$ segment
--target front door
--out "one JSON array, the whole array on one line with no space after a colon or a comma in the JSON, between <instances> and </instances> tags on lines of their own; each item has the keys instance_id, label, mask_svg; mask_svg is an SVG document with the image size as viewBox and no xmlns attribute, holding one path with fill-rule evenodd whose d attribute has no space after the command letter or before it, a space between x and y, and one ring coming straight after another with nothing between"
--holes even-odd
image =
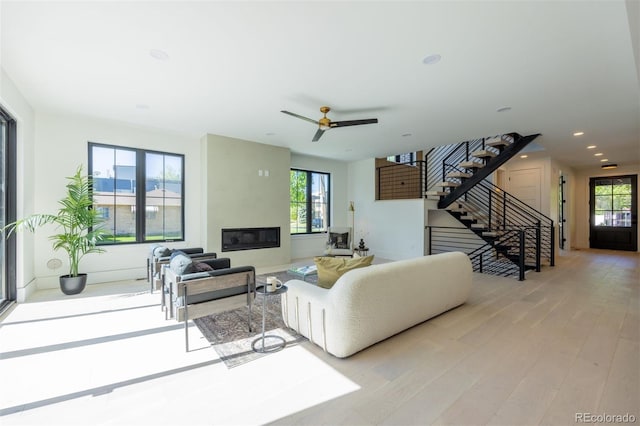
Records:
<instances>
[{"instance_id":1,"label":"front door","mask_svg":"<svg viewBox=\"0 0 640 426\"><path fill-rule=\"evenodd\" d=\"M626 176L600 177L590 178L590 247L594 248L633 251L637 251L637 175L628 175Z\"/></svg>"}]
</instances>

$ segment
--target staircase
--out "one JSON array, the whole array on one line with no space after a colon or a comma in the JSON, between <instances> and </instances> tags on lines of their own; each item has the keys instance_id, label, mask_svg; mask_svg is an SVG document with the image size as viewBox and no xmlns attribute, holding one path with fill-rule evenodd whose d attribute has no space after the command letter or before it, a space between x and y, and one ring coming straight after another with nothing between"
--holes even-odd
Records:
<instances>
[{"instance_id":1,"label":"staircase","mask_svg":"<svg viewBox=\"0 0 640 426\"><path fill-rule=\"evenodd\" d=\"M516 276L522 281L527 270L540 271L542 262L554 266L554 225L551 219L486 180L489 175L515 155L540 134L521 136L515 132L494 137L479 139L432 149L426 156L426 197L438 199L438 209L446 209L459 223L460 227L427 227L430 253L459 250L467 253L472 262L475 271L507 276Z\"/></svg>"}]
</instances>

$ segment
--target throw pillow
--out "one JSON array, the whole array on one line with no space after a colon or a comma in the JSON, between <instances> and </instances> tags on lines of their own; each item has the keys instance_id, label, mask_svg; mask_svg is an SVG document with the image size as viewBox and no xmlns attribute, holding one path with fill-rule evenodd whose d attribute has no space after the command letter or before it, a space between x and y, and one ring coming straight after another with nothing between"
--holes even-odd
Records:
<instances>
[{"instance_id":1,"label":"throw pillow","mask_svg":"<svg viewBox=\"0 0 640 426\"><path fill-rule=\"evenodd\" d=\"M373 262L374 255L351 259L347 258L321 257L315 257L314 261L316 265L318 274L318 286L323 288L330 289L343 274L351 270L368 266Z\"/></svg>"},{"instance_id":2,"label":"throw pillow","mask_svg":"<svg viewBox=\"0 0 640 426\"><path fill-rule=\"evenodd\" d=\"M330 233L329 241L335 248L340 249L348 249L348 242L349 234L348 232L346 233Z\"/></svg>"},{"instance_id":3,"label":"throw pillow","mask_svg":"<svg viewBox=\"0 0 640 426\"><path fill-rule=\"evenodd\" d=\"M151 245L149 251L149 256L151 257L155 256L155 251L158 247L162 247L160 246L162 245L155 243Z\"/></svg>"},{"instance_id":4,"label":"throw pillow","mask_svg":"<svg viewBox=\"0 0 640 426\"><path fill-rule=\"evenodd\" d=\"M170 262L170 267L174 273L178 275L183 275L191 272L189 270L192 264L192 259L182 253L173 253Z\"/></svg>"},{"instance_id":5,"label":"throw pillow","mask_svg":"<svg viewBox=\"0 0 640 426\"><path fill-rule=\"evenodd\" d=\"M154 248L153 253L153 254L156 258L165 257L169 256L171 253L171 249L167 248L163 246L158 246Z\"/></svg>"},{"instance_id":6,"label":"throw pillow","mask_svg":"<svg viewBox=\"0 0 640 426\"><path fill-rule=\"evenodd\" d=\"M189 273L206 272L215 270L214 269L214 268L208 264L203 262L199 262L197 263L193 263L191 268L188 269L190 269Z\"/></svg>"}]
</instances>

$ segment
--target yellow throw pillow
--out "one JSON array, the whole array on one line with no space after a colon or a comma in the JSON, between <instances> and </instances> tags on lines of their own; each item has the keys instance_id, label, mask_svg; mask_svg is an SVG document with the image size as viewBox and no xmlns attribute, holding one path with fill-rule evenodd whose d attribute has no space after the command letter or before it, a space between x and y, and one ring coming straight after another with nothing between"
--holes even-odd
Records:
<instances>
[{"instance_id":1,"label":"yellow throw pillow","mask_svg":"<svg viewBox=\"0 0 640 426\"><path fill-rule=\"evenodd\" d=\"M315 257L314 261L317 267L318 277L318 286L328 289L332 287L339 278L345 273L353 269L369 266L373 262L374 255L373 255L356 258L322 257Z\"/></svg>"}]
</instances>

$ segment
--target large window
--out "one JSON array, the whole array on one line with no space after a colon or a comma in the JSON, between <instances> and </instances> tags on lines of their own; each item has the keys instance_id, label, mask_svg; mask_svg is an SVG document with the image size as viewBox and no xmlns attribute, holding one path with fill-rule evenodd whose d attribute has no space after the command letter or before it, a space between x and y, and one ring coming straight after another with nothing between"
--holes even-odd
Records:
<instances>
[{"instance_id":1,"label":"large window","mask_svg":"<svg viewBox=\"0 0 640 426\"><path fill-rule=\"evenodd\" d=\"M387 161L399 163L413 163L415 162L417 157L416 152L408 152L410 153L405 153L387 157Z\"/></svg>"},{"instance_id":2,"label":"large window","mask_svg":"<svg viewBox=\"0 0 640 426\"><path fill-rule=\"evenodd\" d=\"M291 234L305 234L310 233L325 232L330 224L329 221L329 201L330 175L326 173L308 171L304 170L292 169L290 173L290 226Z\"/></svg>"},{"instance_id":3,"label":"large window","mask_svg":"<svg viewBox=\"0 0 640 426\"><path fill-rule=\"evenodd\" d=\"M184 240L184 182L183 178L184 162L184 155L89 143L89 173L93 178L94 206L99 212L111 234L110 238L104 239L107 244L122 243L138 243L152 241Z\"/></svg>"}]
</instances>

